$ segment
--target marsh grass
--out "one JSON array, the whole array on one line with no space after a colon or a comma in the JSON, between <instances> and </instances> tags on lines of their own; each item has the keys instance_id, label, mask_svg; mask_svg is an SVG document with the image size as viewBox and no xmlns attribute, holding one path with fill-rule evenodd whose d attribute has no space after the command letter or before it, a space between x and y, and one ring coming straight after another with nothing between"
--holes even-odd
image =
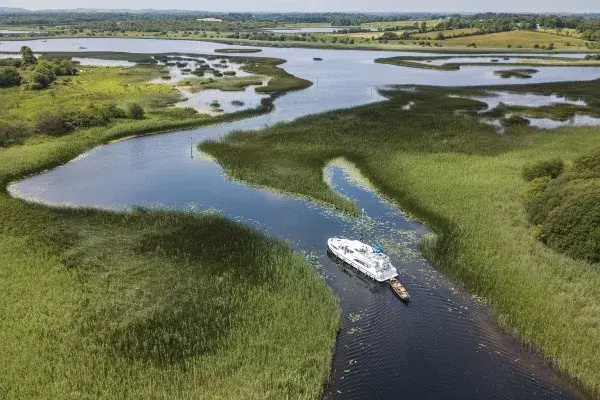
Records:
<instances>
[{"instance_id":1,"label":"marsh grass","mask_svg":"<svg viewBox=\"0 0 600 400\"><path fill-rule=\"evenodd\" d=\"M255 53L262 52L262 50L258 48L253 49L241 48L224 48L222 49L215 49L214 51L215 53L228 54L236 54L251 53Z\"/></svg>"},{"instance_id":2,"label":"marsh grass","mask_svg":"<svg viewBox=\"0 0 600 400\"><path fill-rule=\"evenodd\" d=\"M214 156L232 176L257 184L302 194L333 204L340 209L352 212L352 204L323 185L322 168L331 160L342 156L356 165L380 191L429 224L437 233L436 239L423 242L423 251L431 261L467 285L477 295L489 299L502 326L535 347L563 373L580 382L594 395L600 394L600 360L597 356L600 345L600 272L597 266L561 255L540 243L526 216L524 196L530 188L521 175L524 164L559 157L569 163L598 145L598 128L564 128L542 132L530 127L508 127L504 135L499 135L494 128L481 123L477 112L486 108L482 102L447 96L450 94L473 95L487 88L449 88L417 87L416 91L394 90L384 92L390 101L300 119L290 123L280 124L257 133L235 133L218 142L204 143L200 148ZM505 89L540 94L552 94L584 99L593 106L597 104L600 81L589 82L512 86ZM410 111L401 108L410 101L416 102Z\"/></svg>"},{"instance_id":3,"label":"marsh grass","mask_svg":"<svg viewBox=\"0 0 600 400\"><path fill-rule=\"evenodd\" d=\"M283 60L256 60L248 59L247 64L242 67L243 70L249 73L271 77L266 86L260 87L256 89L256 92L261 93L280 93L304 89L311 86L312 82L295 76L287 72L282 68L278 66L284 62Z\"/></svg>"},{"instance_id":4,"label":"marsh grass","mask_svg":"<svg viewBox=\"0 0 600 400\"><path fill-rule=\"evenodd\" d=\"M178 83L179 86L183 86L192 92L196 92L207 89L218 89L224 91L244 91L246 87L253 85L262 85L264 78L257 76L246 76L240 77L224 76L226 77L216 79L210 78L198 78L186 79Z\"/></svg>"},{"instance_id":5,"label":"marsh grass","mask_svg":"<svg viewBox=\"0 0 600 400\"><path fill-rule=\"evenodd\" d=\"M148 67L131 69L109 68L88 68L72 83L55 89L54 98L48 92L22 93L0 91L4 99L22 95L19 107L2 102L3 112L24 120L58 99L66 105L90 100L124 102L145 100L150 112L144 120L123 120L101 128L81 129L62 137L36 136L22 144L0 149L0 314L0 397L15 399L48 398L215 398L294 398L317 399L329 370L339 319L336 299L305 258L286 245L219 216L205 213L138 210L127 214L79 209L55 209L11 199L5 191L9 182L63 163L98 144L127 137L220 122L272 110L274 96L264 100L259 108L216 118L175 115L169 105L174 99L171 87L143 84L159 71Z\"/></svg>"},{"instance_id":6,"label":"marsh grass","mask_svg":"<svg viewBox=\"0 0 600 400\"><path fill-rule=\"evenodd\" d=\"M539 72L538 70L534 69L510 69L508 70L502 70L494 71L494 74L502 78L506 79L510 78L527 79L532 78L533 75Z\"/></svg>"},{"instance_id":7,"label":"marsh grass","mask_svg":"<svg viewBox=\"0 0 600 400\"><path fill-rule=\"evenodd\" d=\"M432 64L427 62L438 60L444 60L453 58L453 56L395 56L397 57L378 58L374 61L377 63L393 65L404 67L439 70L442 71L454 71L458 70L463 66L497 66L499 62L451 62L440 64ZM514 61L501 63L504 66L519 66L524 67L528 66L537 67L551 66L574 67L596 67L600 66L600 62L594 61L560 57L541 57L533 59L526 56L513 56L509 57ZM520 68L521 75L525 74L530 75L534 73L532 69ZM514 74L508 75L508 72L502 71L498 71L498 75L505 77L515 76ZM489 58L489 56L475 55L471 58Z\"/></svg>"}]
</instances>

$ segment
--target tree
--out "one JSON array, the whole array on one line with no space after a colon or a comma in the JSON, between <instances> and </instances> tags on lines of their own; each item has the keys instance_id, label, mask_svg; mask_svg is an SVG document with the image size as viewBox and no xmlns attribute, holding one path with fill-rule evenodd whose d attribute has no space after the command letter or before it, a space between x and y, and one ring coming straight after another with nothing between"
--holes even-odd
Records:
<instances>
[{"instance_id":1,"label":"tree","mask_svg":"<svg viewBox=\"0 0 600 400\"><path fill-rule=\"evenodd\" d=\"M442 33L441 31L437 33L436 39L439 40L444 40L445 38L444 33L443 35L443 31Z\"/></svg>"},{"instance_id":2,"label":"tree","mask_svg":"<svg viewBox=\"0 0 600 400\"><path fill-rule=\"evenodd\" d=\"M394 32L384 32L379 38L379 40L396 40L398 39L398 35Z\"/></svg>"},{"instance_id":3,"label":"tree","mask_svg":"<svg viewBox=\"0 0 600 400\"><path fill-rule=\"evenodd\" d=\"M21 83L21 77L16 67L8 66L10 67L0 67L0 87L4 87L19 86Z\"/></svg>"},{"instance_id":4,"label":"tree","mask_svg":"<svg viewBox=\"0 0 600 400\"><path fill-rule=\"evenodd\" d=\"M23 64L26 65L31 65L36 64L37 60L30 47L25 46L21 46L20 52L22 56Z\"/></svg>"}]
</instances>

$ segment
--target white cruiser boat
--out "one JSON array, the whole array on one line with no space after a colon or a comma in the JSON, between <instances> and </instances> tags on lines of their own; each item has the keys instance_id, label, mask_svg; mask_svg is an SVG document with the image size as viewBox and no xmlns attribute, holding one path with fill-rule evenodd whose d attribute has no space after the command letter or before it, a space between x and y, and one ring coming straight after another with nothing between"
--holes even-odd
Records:
<instances>
[{"instance_id":1,"label":"white cruiser boat","mask_svg":"<svg viewBox=\"0 0 600 400\"><path fill-rule=\"evenodd\" d=\"M367 276L379 282L384 282L389 280L398 276L396 268L392 265L388 256L384 254L380 248L370 246L359 241L339 238L330 238L327 243L329 250L340 259Z\"/></svg>"}]
</instances>

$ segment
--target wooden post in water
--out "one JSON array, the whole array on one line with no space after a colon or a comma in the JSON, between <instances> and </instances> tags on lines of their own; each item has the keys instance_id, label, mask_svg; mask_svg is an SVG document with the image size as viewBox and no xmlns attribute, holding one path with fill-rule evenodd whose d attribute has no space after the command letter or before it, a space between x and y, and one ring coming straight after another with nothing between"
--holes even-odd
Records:
<instances>
[{"instance_id":1,"label":"wooden post in water","mask_svg":"<svg viewBox=\"0 0 600 400\"><path fill-rule=\"evenodd\" d=\"M192 160L193 158L193 140L191 136L190 138L190 156Z\"/></svg>"}]
</instances>

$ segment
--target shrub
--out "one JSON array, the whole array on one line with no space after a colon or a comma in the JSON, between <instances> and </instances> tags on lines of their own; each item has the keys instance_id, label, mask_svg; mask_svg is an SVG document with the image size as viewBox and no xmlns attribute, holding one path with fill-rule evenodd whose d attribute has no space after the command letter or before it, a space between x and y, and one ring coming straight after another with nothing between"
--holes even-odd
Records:
<instances>
[{"instance_id":1,"label":"shrub","mask_svg":"<svg viewBox=\"0 0 600 400\"><path fill-rule=\"evenodd\" d=\"M39 90L47 88L55 79L54 75L45 71L35 71L30 75L29 82L30 80L29 88L35 90Z\"/></svg>"},{"instance_id":2,"label":"shrub","mask_svg":"<svg viewBox=\"0 0 600 400\"><path fill-rule=\"evenodd\" d=\"M40 133L49 135L54 136L62 135L71 132L73 129L72 125L69 122L66 114L60 111L53 111L49 112L45 112L37 116L37 120L35 125L36 131Z\"/></svg>"},{"instance_id":3,"label":"shrub","mask_svg":"<svg viewBox=\"0 0 600 400\"><path fill-rule=\"evenodd\" d=\"M529 219L539 233L539 239L551 248L564 253L574 258L586 260L595 263L600 262L600 149L591 155L578 159L571 168L556 179L550 180L551 175L547 173L546 177L533 180L529 191L532 195L525 201ZM562 162L554 161L555 166L550 169L553 175L557 175L557 170L562 171ZM542 183L544 178L546 186Z\"/></svg>"},{"instance_id":4,"label":"shrub","mask_svg":"<svg viewBox=\"0 0 600 400\"><path fill-rule=\"evenodd\" d=\"M59 60L55 60L50 63L52 70L55 76L71 76L76 74L77 70L74 65L70 60L64 59Z\"/></svg>"},{"instance_id":5,"label":"shrub","mask_svg":"<svg viewBox=\"0 0 600 400\"><path fill-rule=\"evenodd\" d=\"M21 77L17 68L10 66L6 67L0 67L0 87L4 87L19 86L21 83Z\"/></svg>"},{"instance_id":6,"label":"shrub","mask_svg":"<svg viewBox=\"0 0 600 400\"><path fill-rule=\"evenodd\" d=\"M124 118L128 116L125 111L119 108L115 104L103 105L99 106L92 104L82 108L66 110L61 109L38 115L36 125L36 131L40 133L55 136L65 134L71 132L76 129L107 125L112 119L119 118Z\"/></svg>"},{"instance_id":7,"label":"shrub","mask_svg":"<svg viewBox=\"0 0 600 400\"><path fill-rule=\"evenodd\" d=\"M127 107L127 114L130 118L137 119L143 119L145 115L145 111L144 110L139 104L135 103L130 103Z\"/></svg>"},{"instance_id":8,"label":"shrub","mask_svg":"<svg viewBox=\"0 0 600 400\"><path fill-rule=\"evenodd\" d=\"M550 160L541 161L531 164L527 165L523 168L522 177L527 181L531 181L538 178L548 177L551 179L555 179L559 177L564 171L565 166L563 161L560 159L552 159Z\"/></svg>"},{"instance_id":9,"label":"shrub","mask_svg":"<svg viewBox=\"0 0 600 400\"><path fill-rule=\"evenodd\" d=\"M8 66L12 67L21 68L23 64L22 60L17 58L7 58L5 59L0 59L0 66Z\"/></svg>"},{"instance_id":10,"label":"shrub","mask_svg":"<svg viewBox=\"0 0 600 400\"><path fill-rule=\"evenodd\" d=\"M27 137L31 135L31 127L25 123L19 122L14 122L0 121L0 147L6 147L17 144L21 144Z\"/></svg>"},{"instance_id":11,"label":"shrub","mask_svg":"<svg viewBox=\"0 0 600 400\"><path fill-rule=\"evenodd\" d=\"M31 65L36 63L37 61L36 56L35 58L34 54L30 48L26 46L22 46L20 50L20 52L22 56L22 60L25 65Z\"/></svg>"}]
</instances>

